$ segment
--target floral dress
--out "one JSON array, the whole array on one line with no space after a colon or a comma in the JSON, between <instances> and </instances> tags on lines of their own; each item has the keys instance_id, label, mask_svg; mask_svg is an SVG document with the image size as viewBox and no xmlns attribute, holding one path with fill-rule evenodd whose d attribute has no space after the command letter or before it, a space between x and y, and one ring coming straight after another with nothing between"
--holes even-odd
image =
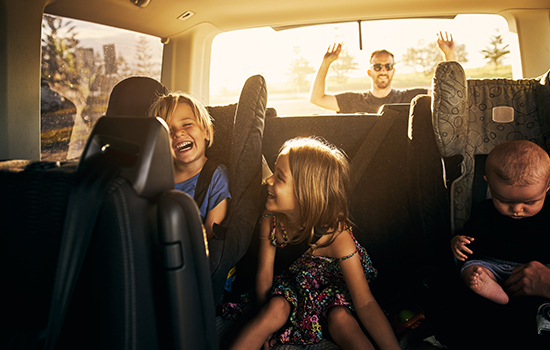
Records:
<instances>
[{"instance_id":1,"label":"floral dress","mask_svg":"<svg viewBox=\"0 0 550 350\"><path fill-rule=\"evenodd\" d=\"M327 313L332 306L345 306L354 311L350 294L347 287L338 262L351 258L354 254L359 254L365 275L369 283L378 275L372 264L371 260L366 251L357 241L350 228L350 234L356 244L356 251L349 255L338 259L320 256L303 255L281 274L274 278L271 294L273 296L282 295L293 307L289 321L279 332L279 339L282 343L293 344L313 344L322 341L324 330L328 335ZM283 250L277 254L285 254Z\"/></svg>"}]
</instances>

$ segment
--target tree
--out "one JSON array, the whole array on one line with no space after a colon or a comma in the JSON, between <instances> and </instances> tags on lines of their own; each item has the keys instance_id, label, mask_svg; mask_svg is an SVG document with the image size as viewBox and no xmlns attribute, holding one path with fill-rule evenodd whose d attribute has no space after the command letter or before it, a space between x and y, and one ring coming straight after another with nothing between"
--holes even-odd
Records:
<instances>
[{"instance_id":1,"label":"tree","mask_svg":"<svg viewBox=\"0 0 550 350\"><path fill-rule=\"evenodd\" d=\"M440 62L444 60L444 55L438 47L437 42L433 41L427 44L426 44L424 39L418 41L417 45L413 47L409 47L403 56L401 62L406 66L414 68L416 72L421 72L427 75L433 75L436 65ZM457 45L455 42L455 50L458 61L463 63L468 62L466 49L464 44Z\"/></svg>"},{"instance_id":2,"label":"tree","mask_svg":"<svg viewBox=\"0 0 550 350\"><path fill-rule=\"evenodd\" d=\"M332 73L331 76L335 78L335 81L339 84L345 84L348 79L347 73L352 70L358 70L358 64L355 60L355 57L351 56L344 46L341 51L337 60L331 65L331 69Z\"/></svg>"},{"instance_id":3,"label":"tree","mask_svg":"<svg viewBox=\"0 0 550 350\"><path fill-rule=\"evenodd\" d=\"M136 54L135 58L137 63L136 64L136 69L135 73L138 75L149 76L153 76L154 65L152 62L152 55L150 52L147 38L141 35L136 45Z\"/></svg>"},{"instance_id":4,"label":"tree","mask_svg":"<svg viewBox=\"0 0 550 350\"><path fill-rule=\"evenodd\" d=\"M509 45L507 44L503 46L504 42L503 37L499 34L499 30L496 28L496 34L491 37L489 46L486 46L486 49L480 51L489 62L495 66L495 71L497 71L499 66L502 62L504 56L510 53L510 50L508 50Z\"/></svg>"},{"instance_id":5,"label":"tree","mask_svg":"<svg viewBox=\"0 0 550 350\"><path fill-rule=\"evenodd\" d=\"M291 62L289 69L288 75L290 75L291 80L292 84L296 87L298 92L303 88L309 89L309 83L307 79L307 75L315 73L315 70L304 57L300 55L300 51L299 47L295 46L294 51L298 57Z\"/></svg>"},{"instance_id":6,"label":"tree","mask_svg":"<svg viewBox=\"0 0 550 350\"><path fill-rule=\"evenodd\" d=\"M93 51L93 49L87 49L79 47L79 41L76 37L75 28L70 21L66 22L61 18L48 15L44 15L44 36L42 40L42 79L48 82L53 90L72 101L76 105L78 117L85 105L98 69Z\"/></svg>"},{"instance_id":7,"label":"tree","mask_svg":"<svg viewBox=\"0 0 550 350\"><path fill-rule=\"evenodd\" d=\"M44 36L42 39L42 79L49 82L52 85L58 87L62 86L72 88L78 83L78 76L75 65L75 50L79 42L76 38L74 31L75 26L71 26L71 22L65 22L60 18L48 15L44 15L43 29Z\"/></svg>"},{"instance_id":8,"label":"tree","mask_svg":"<svg viewBox=\"0 0 550 350\"><path fill-rule=\"evenodd\" d=\"M66 22L61 18L45 14L43 25L42 52L42 80L48 83L53 91L70 100L76 106L76 112L67 158L71 159L79 156L88 133L88 128L83 118L83 112L87 104L95 77L98 72L98 65L92 49L79 48L79 42L75 28L70 21Z\"/></svg>"}]
</instances>

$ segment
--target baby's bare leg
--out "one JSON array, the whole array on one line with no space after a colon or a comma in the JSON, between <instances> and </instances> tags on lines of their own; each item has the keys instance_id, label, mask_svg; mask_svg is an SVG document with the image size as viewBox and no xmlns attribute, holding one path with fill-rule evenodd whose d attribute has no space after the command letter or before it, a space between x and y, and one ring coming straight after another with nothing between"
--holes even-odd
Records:
<instances>
[{"instance_id":1,"label":"baby's bare leg","mask_svg":"<svg viewBox=\"0 0 550 350\"><path fill-rule=\"evenodd\" d=\"M346 307L340 306L332 307L328 314L328 322L329 332L334 341L344 350L349 349L357 349L374 350L374 347L365 334L364 334L357 321L353 316L350 310Z\"/></svg>"},{"instance_id":2,"label":"baby's bare leg","mask_svg":"<svg viewBox=\"0 0 550 350\"><path fill-rule=\"evenodd\" d=\"M462 276L467 286L476 293L498 304L507 304L509 300L508 296L501 286L497 282L493 273L486 268L478 265L472 265L464 269Z\"/></svg>"}]
</instances>

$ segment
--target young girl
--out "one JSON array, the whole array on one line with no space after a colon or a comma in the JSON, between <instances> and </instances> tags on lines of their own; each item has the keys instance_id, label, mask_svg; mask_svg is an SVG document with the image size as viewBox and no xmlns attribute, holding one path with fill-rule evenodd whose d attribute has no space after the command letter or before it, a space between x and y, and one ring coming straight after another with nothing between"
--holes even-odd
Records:
<instances>
[{"instance_id":1,"label":"young girl","mask_svg":"<svg viewBox=\"0 0 550 350\"><path fill-rule=\"evenodd\" d=\"M193 198L198 178L207 160L205 153L207 148L213 144L213 127L211 118L205 107L196 99L186 94L180 93L169 93L158 97L151 107L148 115L159 117L165 120L170 129L172 154L174 161L175 189L183 191ZM208 240L213 236L213 227L214 223L220 224L225 218L230 198L227 170L221 163L213 175L204 200L199 209L203 220Z\"/></svg>"},{"instance_id":2,"label":"young girl","mask_svg":"<svg viewBox=\"0 0 550 350\"><path fill-rule=\"evenodd\" d=\"M260 242L256 289L257 301L263 306L259 313L245 326L230 349L259 349L263 344L265 350L274 343L274 336L283 343L298 344L311 344L319 342L328 335L343 349L374 349L373 345L363 332L354 314L358 316L361 323L380 349L400 349L399 345L387 319L371 293L367 283L377 275L365 250L354 238L348 217L349 165L345 155L333 146L314 138L299 138L287 141L283 146L276 163L274 174L267 179L268 199L260 230ZM274 276L274 267L288 249L301 242L307 242L308 250L280 275Z\"/></svg>"}]
</instances>

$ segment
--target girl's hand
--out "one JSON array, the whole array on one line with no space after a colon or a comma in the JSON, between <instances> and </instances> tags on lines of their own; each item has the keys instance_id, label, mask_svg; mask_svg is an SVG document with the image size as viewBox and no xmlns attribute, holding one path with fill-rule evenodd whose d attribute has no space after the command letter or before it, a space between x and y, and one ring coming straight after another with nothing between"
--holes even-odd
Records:
<instances>
[{"instance_id":1,"label":"girl's hand","mask_svg":"<svg viewBox=\"0 0 550 350\"><path fill-rule=\"evenodd\" d=\"M456 235L451 241L451 248L455 257L460 261L464 261L469 258L467 254L471 255L474 252L465 245L469 244L474 241L474 238L472 237L461 235Z\"/></svg>"}]
</instances>

